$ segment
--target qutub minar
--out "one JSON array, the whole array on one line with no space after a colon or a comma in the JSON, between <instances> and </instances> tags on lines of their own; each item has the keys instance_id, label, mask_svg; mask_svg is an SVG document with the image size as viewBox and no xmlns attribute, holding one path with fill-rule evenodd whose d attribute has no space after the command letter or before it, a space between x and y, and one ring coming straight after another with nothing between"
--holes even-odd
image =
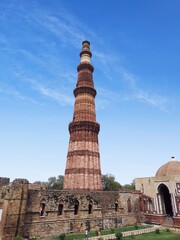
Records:
<instances>
[{"instance_id":1,"label":"qutub minar","mask_svg":"<svg viewBox=\"0 0 180 240\"><path fill-rule=\"evenodd\" d=\"M98 190L102 190L102 180L100 164L100 158L98 142L98 134L100 129L100 125L96 121L95 105L95 101L96 91L94 87L93 77L92 74L94 69L90 61L92 54L90 50L90 41L83 41L82 46L82 50L80 53L80 63L77 68L78 74L78 78L76 86L74 90L75 101L74 110L73 121L69 125L70 138L69 145L64 181L64 189L79 189Z\"/></svg>"},{"instance_id":2,"label":"qutub minar","mask_svg":"<svg viewBox=\"0 0 180 240\"><path fill-rule=\"evenodd\" d=\"M135 180L136 190L102 191L102 181L98 140L98 134L101 126L96 122L95 103L96 89L95 91L92 73L94 69L90 60L92 55L90 49L90 44L87 40L82 43L82 50L80 53L80 63L77 68L78 76L76 87L74 90L75 101L73 119L69 126L70 138L64 180L64 190L52 190L43 185L30 184L28 180L19 178L10 183L10 178L0 177L0 240L11 240L17 236L21 236L27 239L32 238L41 238L59 235L62 233L75 233L84 232L86 228L90 231L96 231L100 229L110 229L139 224L144 222L179 228L180 228L180 163L173 158L167 163L160 167L155 177L137 178ZM152 228L146 231L154 231Z\"/></svg>"}]
</instances>

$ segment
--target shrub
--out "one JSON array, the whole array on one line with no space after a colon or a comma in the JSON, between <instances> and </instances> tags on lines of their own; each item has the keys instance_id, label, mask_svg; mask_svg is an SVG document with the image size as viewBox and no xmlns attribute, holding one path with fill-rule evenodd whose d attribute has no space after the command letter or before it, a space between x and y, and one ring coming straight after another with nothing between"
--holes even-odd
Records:
<instances>
[{"instance_id":1,"label":"shrub","mask_svg":"<svg viewBox=\"0 0 180 240\"><path fill-rule=\"evenodd\" d=\"M117 240L123 239L122 238L122 233L120 232L115 234Z\"/></svg>"},{"instance_id":2,"label":"shrub","mask_svg":"<svg viewBox=\"0 0 180 240\"><path fill-rule=\"evenodd\" d=\"M64 234L66 233L63 233L59 235L58 239L61 240L65 240L66 235Z\"/></svg>"},{"instance_id":3,"label":"shrub","mask_svg":"<svg viewBox=\"0 0 180 240\"><path fill-rule=\"evenodd\" d=\"M112 228L110 229L111 233L114 233L114 228Z\"/></svg>"},{"instance_id":4,"label":"shrub","mask_svg":"<svg viewBox=\"0 0 180 240\"><path fill-rule=\"evenodd\" d=\"M23 238L19 236L18 236L13 239L15 240L23 240Z\"/></svg>"},{"instance_id":5,"label":"shrub","mask_svg":"<svg viewBox=\"0 0 180 240\"><path fill-rule=\"evenodd\" d=\"M168 228L165 230L168 232L170 232L170 229Z\"/></svg>"},{"instance_id":6,"label":"shrub","mask_svg":"<svg viewBox=\"0 0 180 240\"><path fill-rule=\"evenodd\" d=\"M135 229L137 230L138 229L138 225L135 225Z\"/></svg>"},{"instance_id":7,"label":"shrub","mask_svg":"<svg viewBox=\"0 0 180 240\"><path fill-rule=\"evenodd\" d=\"M160 230L158 228L155 230L156 234L159 234L160 232Z\"/></svg>"}]
</instances>

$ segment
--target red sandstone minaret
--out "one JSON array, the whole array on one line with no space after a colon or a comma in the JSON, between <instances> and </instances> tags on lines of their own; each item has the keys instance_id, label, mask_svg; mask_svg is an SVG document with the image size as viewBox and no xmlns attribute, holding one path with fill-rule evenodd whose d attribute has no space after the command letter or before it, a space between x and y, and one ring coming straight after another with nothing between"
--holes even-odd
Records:
<instances>
[{"instance_id":1,"label":"red sandstone minaret","mask_svg":"<svg viewBox=\"0 0 180 240\"><path fill-rule=\"evenodd\" d=\"M100 129L100 125L96 122L95 103L96 89L95 91L92 74L94 69L90 61L92 54L89 47L91 43L87 41L83 41L82 46L82 50L80 54L80 63L77 68L78 74L78 78L76 86L74 90L75 102L74 108L73 121L69 125L70 138L66 166L64 181L64 189L85 190L102 190L102 180L100 164L100 158L98 142L98 134Z\"/></svg>"}]
</instances>

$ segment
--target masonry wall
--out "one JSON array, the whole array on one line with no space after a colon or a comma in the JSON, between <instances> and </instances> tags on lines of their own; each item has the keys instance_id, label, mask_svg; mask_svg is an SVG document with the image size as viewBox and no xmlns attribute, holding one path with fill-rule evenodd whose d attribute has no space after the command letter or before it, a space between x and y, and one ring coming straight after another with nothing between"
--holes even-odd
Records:
<instances>
[{"instance_id":1,"label":"masonry wall","mask_svg":"<svg viewBox=\"0 0 180 240\"><path fill-rule=\"evenodd\" d=\"M2 218L4 203L4 197L6 193L6 186L9 185L10 181L10 179L9 178L1 177L0 178L0 240L3 238L1 238L2 236Z\"/></svg>"},{"instance_id":2,"label":"masonry wall","mask_svg":"<svg viewBox=\"0 0 180 240\"><path fill-rule=\"evenodd\" d=\"M3 218L1 222L2 228L0 240L9 240L18 235L26 237L44 237L56 235L61 233L80 232L84 232L87 227L90 230L97 230L100 228L114 228L127 225L134 225L139 219L139 209L137 208L139 200L139 192L127 191L115 192L75 191L62 190L64 191L41 189L37 190L30 189L26 181L21 182L20 180L16 180L11 187L7 189L6 195L3 202ZM40 215L40 210L42 211Z\"/></svg>"},{"instance_id":3,"label":"masonry wall","mask_svg":"<svg viewBox=\"0 0 180 240\"><path fill-rule=\"evenodd\" d=\"M10 180L9 178L4 177L0 177L0 188L4 186L7 186L9 184Z\"/></svg>"},{"instance_id":4,"label":"masonry wall","mask_svg":"<svg viewBox=\"0 0 180 240\"><path fill-rule=\"evenodd\" d=\"M127 210L127 200L129 197L132 201L132 205L138 199L139 195L134 193L107 192L63 191L49 191L45 190L37 191L32 190L29 191L28 206L26 217L26 231L25 235L30 236L39 236L41 229L41 235L48 236L58 234L64 232L83 232L87 228L90 230L96 230L100 228L114 228L123 225L130 225L135 223L136 219L133 210L130 214ZM45 207L43 216L39 216L39 207L40 203L44 203ZM63 205L63 211L62 215L59 215L58 210L59 203ZM75 215L75 205L79 203L78 213ZM90 204L92 207L92 211L93 212L89 213L89 208ZM28 225L33 225L30 230ZM44 224L46 224L46 228L43 228Z\"/></svg>"},{"instance_id":5,"label":"masonry wall","mask_svg":"<svg viewBox=\"0 0 180 240\"><path fill-rule=\"evenodd\" d=\"M0 240L12 240L12 237L19 235L22 236L23 234L23 229L25 220L25 216L27 204L28 192L28 188L29 182L25 179L16 179L11 185L6 187L6 190L2 199L3 203L2 210L1 229L1 233Z\"/></svg>"}]
</instances>

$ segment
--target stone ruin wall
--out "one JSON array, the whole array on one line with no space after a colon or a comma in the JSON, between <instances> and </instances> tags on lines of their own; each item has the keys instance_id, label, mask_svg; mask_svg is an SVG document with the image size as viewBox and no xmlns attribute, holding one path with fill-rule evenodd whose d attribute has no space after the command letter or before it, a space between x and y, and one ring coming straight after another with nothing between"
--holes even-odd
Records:
<instances>
[{"instance_id":1,"label":"stone ruin wall","mask_svg":"<svg viewBox=\"0 0 180 240\"><path fill-rule=\"evenodd\" d=\"M2 222L2 215L4 203L4 197L6 193L6 186L9 185L10 181L10 179L5 177L0 177L0 240L1 240L2 232L2 226L1 228Z\"/></svg>"},{"instance_id":2,"label":"stone ruin wall","mask_svg":"<svg viewBox=\"0 0 180 240\"><path fill-rule=\"evenodd\" d=\"M13 236L36 237L43 237L57 235L62 233L79 232L84 232L87 227L91 231L103 228L114 228L129 225L134 225L139 220L137 210L136 208L140 193L135 191L105 192L100 191L100 192L91 191L53 190L44 189L34 190L29 188L28 181L24 179L22 180L19 179L14 181L11 185L7 187L5 195L3 199L3 212L1 222L0 240L11 240ZM43 205L43 215L39 216L40 205ZM127 202L131 201L131 210L129 213ZM57 209L61 204L61 209Z\"/></svg>"},{"instance_id":3,"label":"stone ruin wall","mask_svg":"<svg viewBox=\"0 0 180 240\"><path fill-rule=\"evenodd\" d=\"M10 179L8 178L0 177L0 222L1 220L2 215L3 201L4 197L6 193L6 186L9 185L10 181Z\"/></svg>"},{"instance_id":4,"label":"stone ruin wall","mask_svg":"<svg viewBox=\"0 0 180 240\"><path fill-rule=\"evenodd\" d=\"M3 193L1 190L1 202L3 203L2 210L2 216L0 224L0 240L12 240L15 235L23 236L23 228L25 220L25 216L27 203L28 193L28 188L29 182L25 179L16 179L15 181L4 188L3 189Z\"/></svg>"}]
</instances>

